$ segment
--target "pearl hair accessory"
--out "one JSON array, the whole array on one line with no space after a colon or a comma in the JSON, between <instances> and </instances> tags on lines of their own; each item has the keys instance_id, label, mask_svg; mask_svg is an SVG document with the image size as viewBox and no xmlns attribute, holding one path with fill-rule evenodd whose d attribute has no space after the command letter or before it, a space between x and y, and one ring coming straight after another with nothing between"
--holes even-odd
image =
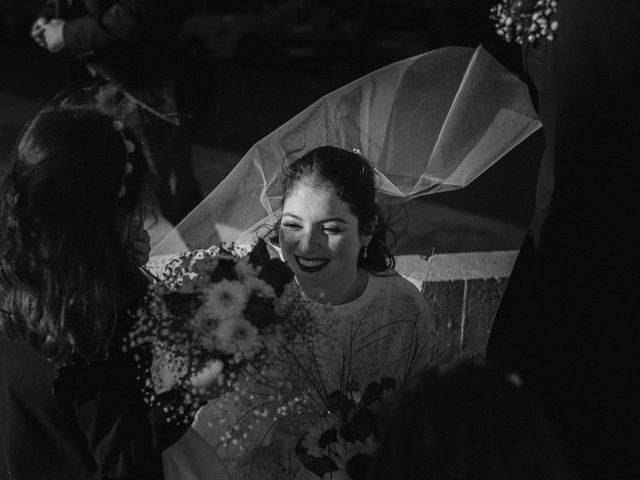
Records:
<instances>
[{"instance_id":1,"label":"pearl hair accessory","mask_svg":"<svg viewBox=\"0 0 640 480\"><path fill-rule=\"evenodd\" d=\"M119 120L114 120L113 125L114 129L119 132L123 139L127 154L128 155L132 154L135 150L135 144L131 140L127 139L124 133L124 126L123 122ZM125 172L122 179L122 184L118 192L118 198L123 198L126 194L126 187L124 184L126 177L132 173L133 169L133 165L128 157L125 167Z\"/></svg>"}]
</instances>

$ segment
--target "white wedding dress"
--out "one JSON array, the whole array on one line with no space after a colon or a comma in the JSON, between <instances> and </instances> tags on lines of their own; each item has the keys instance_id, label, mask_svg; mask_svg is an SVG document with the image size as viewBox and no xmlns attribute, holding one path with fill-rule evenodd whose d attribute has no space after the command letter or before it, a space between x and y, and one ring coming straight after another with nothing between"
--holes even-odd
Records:
<instances>
[{"instance_id":1,"label":"white wedding dress","mask_svg":"<svg viewBox=\"0 0 640 480\"><path fill-rule=\"evenodd\" d=\"M434 330L433 318L426 302L415 286L401 276L391 271L384 275L369 275L367 287L360 297L346 304L327 307L317 319L317 330L312 341L313 353L298 351L299 359L309 370L317 372L327 394L341 387L341 375L345 373L343 358L350 358L350 380L355 381L363 388L371 381L378 381L383 377L391 377L399 380L427 365L437 354L437 334ZM264 402L265 395L271 393L276 400L281 393L275 390L270 392L259 389L241 394L235 392L211 401L200 410L193 428L217 450L234 480L265 479L302 479L315 477L304 469L292 451L302 433L293 420L277 418L277 403L266 409L258 408L266 415L249 415L242 421L242 416ZM225 443L224 432L238 422L231 436ZM417 358L411 358L414 352L418 353Z\"/></svg>"},{"instance_id":2,"label":"white wedding dress","mask_svg":"<svg viewBox=\"0 0 640 480\"><path fill-rule=\"evenodd\" d=\"M162 453L164 480L230 480L230 476L225 465L215 451L193 428L189 428L180 440Z\"/></svg>"}]
</instances>

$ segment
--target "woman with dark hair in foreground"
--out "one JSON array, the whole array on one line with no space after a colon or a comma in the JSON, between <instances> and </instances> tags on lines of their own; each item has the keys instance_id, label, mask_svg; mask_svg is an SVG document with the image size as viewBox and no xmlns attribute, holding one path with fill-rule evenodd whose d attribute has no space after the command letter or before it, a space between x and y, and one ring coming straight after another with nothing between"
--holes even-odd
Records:
<instances>
[{"instance_id":1,"label":"woman with dark hair in foreground","mask_svg":"<svg viewBox=\"0 0 640 480\"><path fill-rule=\"evenodd\" d=\"M161 452L179 439L188 427L169 424L160 410L145 405L133 353L122 353L122 342L133 322L130 315L146 290L147 282L138 269L148 253L148 238L140 227L146 174L144 160L125 126L102 113L82 107L54 107L43 110L28 126L19 141L11 170L6 178L0 204L0 452L0 478L41 479L163 478Z\"/></svg>"}]
</instances>

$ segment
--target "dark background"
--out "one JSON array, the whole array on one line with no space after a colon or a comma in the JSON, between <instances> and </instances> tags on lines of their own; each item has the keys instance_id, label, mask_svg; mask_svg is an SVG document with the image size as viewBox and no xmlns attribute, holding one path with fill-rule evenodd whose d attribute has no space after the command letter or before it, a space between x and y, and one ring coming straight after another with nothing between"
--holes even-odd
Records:
<instances>
[{"instance_id":1,"label":"dark background","mask_svg":"<svg viewBox=\"0 0 640 480\"><path fill-rule=\"evenodd\" d=\"M193 13L182 25L182 40L187 47L198 51L199 64L193 85L202 99L202 108L194 113L192 125L197 142L211 148L243 154L255 143L323 95L379 67L433 49L451 45L476 47L480 44L510 70L521 76L519 49L514 44L506 44L495 34L488 10L496 0L404 0L318 1L302 0L276 1L196 1ZM417 200L430 204L437 204L502 222L523 231L533 211L533 195L539 159L544 145L540 130L466 188ZM34 0L0 0L0 93L44 102L68 85L65 53L52 54L36 46L27 34L43 2ZM482 245L476 249L510 249L519 247L519 236L511 235L493 245ZM0 149L10 149L17 131L0 136Z\"/></svg>"}]
</instances>

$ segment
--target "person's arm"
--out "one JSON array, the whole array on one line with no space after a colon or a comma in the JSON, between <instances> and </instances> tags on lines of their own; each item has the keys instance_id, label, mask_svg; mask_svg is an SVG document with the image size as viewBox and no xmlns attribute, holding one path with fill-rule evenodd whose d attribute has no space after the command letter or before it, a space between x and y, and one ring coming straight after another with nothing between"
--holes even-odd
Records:
<instances>
[{"instance_id":1,"label":"person's arm","mask_svg":"<svg viewBox=\"0 0 640 480\"><path fill-rule=\"evenodd\" d=\"M48 48L44 35L44 27L51 19L59 16L56 0L48 0L37 18L33 23L31 27L30 34L34 41L42 48Z\"/></svg>"},{"instance_id":2,"label":"person's arm","mask_svg":"<svg viewBox=\"0 0 640 480\"><path fill-rule=\"evenodd\" d=\"M70 52L78 56L86 56L107 53L115 49L126 47L126 45L151 35L158 27L159 22L167 22L171 20L171 13L165 5L167 2L144 0L121 0L106 9L96 9L87 4L88 14L76 19L70 19L65 22L63 34L65 46Z\"/></svg>"}]
</instances>

